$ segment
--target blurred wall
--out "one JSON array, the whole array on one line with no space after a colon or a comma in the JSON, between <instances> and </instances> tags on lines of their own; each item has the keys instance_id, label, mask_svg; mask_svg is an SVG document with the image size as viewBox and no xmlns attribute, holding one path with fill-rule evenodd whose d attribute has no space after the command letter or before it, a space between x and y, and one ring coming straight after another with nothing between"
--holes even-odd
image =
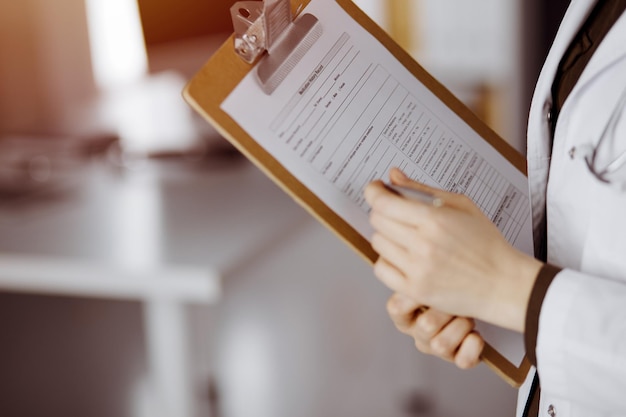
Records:
<instances>
[{"instance_id":1,"label":"blurred wall","mask_svg":"<svg viewBox=\"0 0 626 417\"><path fill-rule=\"evenodd\" d=\"M84 0L20 0L0 2L0 93L0 132L54 129L67 110L76 103L86 99L95 94L95 86L93 81Z\"/></svg>"},{"instance_id":2,"label":"blurred wall","mask_svg":"<svg viewBox=\"0 0 626 417\"><path fill-rule=\"evenodd\" d=\"M149 72L153 74L165 71L175 71L180 75L187 79L191 78L202 66L205 62L233 31L229 9L236 0L138 0L148 58Z\"/></svg>"},{"instance_id":3,"label":"blurred wall","mask_svg":"<svg viewBox=\"0 0 626 417\"><path fill-rule=\"evenodd\" d=\"M146 43L148 47L161 43L181 40L224 32L232 32L232 26L229 9L236 0L138 0Z\"/></svg>"}]
</instances>

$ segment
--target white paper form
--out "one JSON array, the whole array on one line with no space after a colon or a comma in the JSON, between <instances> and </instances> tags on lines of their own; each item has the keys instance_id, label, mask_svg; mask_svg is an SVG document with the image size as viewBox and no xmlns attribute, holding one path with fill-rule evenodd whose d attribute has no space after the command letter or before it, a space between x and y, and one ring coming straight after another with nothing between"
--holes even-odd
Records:
<instances>
[{"instance_id":1,"label":"white paper form","mask_svg":"<svg viewBox=\"0 0 626 417\"><path fill-rule=\"evenodd\" d=\"M266 95L259 86L252 71L222 104L222 109L234 119L243 129L328 206L368 240L373 232L368 222L368 208L363 197L363 187L374 179L387 179L389 168L397 166L412 178L430 185L468 195L498 227L507 239L520 250L532 253L531 217L526 177L422 84L381 44L355 21L333 0L313 0L302 13L312 13L321 23L324 33L272 95Z\"/></svg>"}]
</instances>

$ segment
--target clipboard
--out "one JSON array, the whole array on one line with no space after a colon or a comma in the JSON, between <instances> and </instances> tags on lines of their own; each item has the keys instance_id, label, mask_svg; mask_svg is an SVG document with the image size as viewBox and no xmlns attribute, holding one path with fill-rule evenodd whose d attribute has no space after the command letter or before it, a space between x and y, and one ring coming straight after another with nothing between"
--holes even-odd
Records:
<instances>
[{"instance_id":1,"label":"clipboard","mask_svg":"<svg viewBox=\"0 0 626 417\"><path fill-rule=\"evenodd\" d=\"M197 74L190 80L183 93L185 100L208 121L233 145L314 217L332 231L366 261L372 265L378 256L368 241L299 180L273 156L256 141L220 107L222 103L254 67L250 62L254 63L263 52L262 48L250 56L250 49L246 47L236 52L236 46L241 47L241 39L252 30L264 30L261 25L269 23L258 12L247 16L248 22L226 41ZM353 19L378 40L415 77L512 164L518 170L526 176L526 159L487 126L450 92L426 71L383 30L350 0L336 0L338 4ZM482 361L511 386L520 387L532 366L525 356L517 366L487 343L481 355ZM295 16L310 0L292 0L291 11ZM256 6L262 2L244 2ZM255 34L251 40L258 40ZM247 59L242 59L247 52Z\"/></svg>"}]
</instances>

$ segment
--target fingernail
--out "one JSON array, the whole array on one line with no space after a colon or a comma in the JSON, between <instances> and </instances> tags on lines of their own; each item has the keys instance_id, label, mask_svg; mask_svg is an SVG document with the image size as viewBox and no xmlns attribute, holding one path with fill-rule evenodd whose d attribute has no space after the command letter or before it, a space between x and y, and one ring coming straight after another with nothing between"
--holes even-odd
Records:
<instances>
[{"instance_id":1,"label":"fingernail","mask_svg":"<svg viewBox=\"0 0 626 417\"><path fill-rule=\"evenodd\" d=\"M410 181L410 179L404 172L397 168L395 168L390 172L390 176L392 183L401 184L402 184L406 183Z\"/></svg>"},{"instance_id":2,"label":"fingernail","mask_svg":"<svg viewBox=\"0 0 626 417\"><path fill-rule=\"evenodd\" d=\"M409 179L407 175L401 170L398 168L394 168L394 171L399 178L404 180L408 180Z\"/></svg>"}]
</instances>

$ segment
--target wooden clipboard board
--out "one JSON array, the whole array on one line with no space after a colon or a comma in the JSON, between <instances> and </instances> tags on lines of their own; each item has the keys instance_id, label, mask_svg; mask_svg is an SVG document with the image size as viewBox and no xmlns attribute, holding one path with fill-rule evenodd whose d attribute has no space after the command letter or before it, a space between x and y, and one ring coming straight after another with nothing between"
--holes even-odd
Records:
<instances>
[{"instance_id":1,"label":"wooden clipboard board","mask_svg":"<svg viewBox=\"0 0 626 417\"><path fill-rule=\"evenodd\" d=\"M190 81L183 92L184 98L193 108L216 128L221 135L225 138L313 216L333 232L368 262L373 265L379 255L371 248L370 243L302 183L258 143L221 108L222 103L250 71L253 67L242 60L234 51L233 39L231 36ZM519 170L526 175L526 159L487 126L451 93L428 73L359 8L349 0L336 0L339 5L357 22L374 36L422 83L434 93L450 108ZM513 387L519 387L525 380L531 365L525 356L519 365L515 365L490 345L486 344L481 356L482 360L498 375ZM292 1L293 10L303 2Z\"/></svg>"}]
</instances>

